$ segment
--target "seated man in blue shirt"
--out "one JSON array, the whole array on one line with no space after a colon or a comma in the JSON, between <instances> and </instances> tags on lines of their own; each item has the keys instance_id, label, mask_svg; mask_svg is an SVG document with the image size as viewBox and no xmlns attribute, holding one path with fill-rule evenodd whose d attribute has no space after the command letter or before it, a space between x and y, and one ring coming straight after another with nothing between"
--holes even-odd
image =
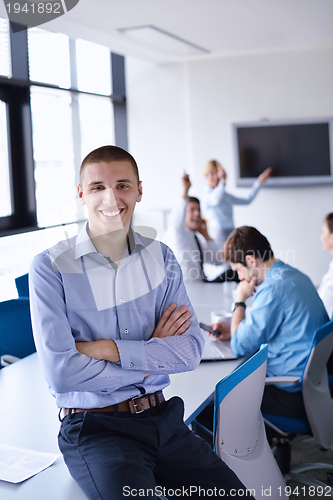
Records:
<instances>
[{"instance_id":1,"label":"seated man in blue shirt","mask_svg":"<svg viewBox=\"0 0 333 500\"><path fill-rule=\"evenodd\" d=\"M130 222L136 203L141 201L142 188L135 160L129 153L115 146L105 146L90 153L82 162L78 192L80 202L88 208L88 223L77 236L61 242L33 258L30 273L30 293L33 329L38 353L43 372L62 414L59 436L59 445L69 470L89 499L120 500L127 496L148 496L155 499L162 493L200 498L203 490L224 490L227 497L232 489L236 499L245 496L244 487L235 474L183 422L183 402L178 396L164 402L162 390L169 384L169 373L193 370L199 363L203 347L203 339L184 286L179 266L171 250L159 242L143 237L131 229Z\"/></svg>"},{"instance_id":2,"label":"seated man in blue shirt","mask_svg":"<svg viewBox=\"0 0 333 500\"><path fill-rule=\"evenodd\" d=\"M224 258L230 262L232 269L238 272L240 282L237 288L232 319L229 332L229 325L222 321L212 326L216 330L220 330L222 338L231 337L231 347L235 354L242 356L252 355L263 343L268 343L267 376L301 376L310 350L315 330L329 320L323 304L309 278L298 270L276 259L269 243L265 237L253 227L244 226L232 231L223 248ZM262 406L262 412L294 417L304 417L305 411L300 384L294 385L272 385L265 388ZM245 300L255 292L252 308L247 317L245 315Z\"/></svg>"}]
</instances>

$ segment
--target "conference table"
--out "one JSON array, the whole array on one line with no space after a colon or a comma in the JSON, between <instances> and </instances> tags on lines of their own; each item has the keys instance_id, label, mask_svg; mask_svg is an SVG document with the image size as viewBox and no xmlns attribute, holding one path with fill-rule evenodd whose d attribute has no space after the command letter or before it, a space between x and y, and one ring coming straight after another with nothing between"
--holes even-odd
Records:
<instances>
[{"instance_id":1,"label":"conference table","mask_svg":"<svg viewBox=\"0 0 333 500\"><path fill-rule=\"evenodd\" d=\"M58 453L57 437L59 426L58 411L41 372L37 353L0 370L0 444L21 447L41 452ZM185 404L185 421L188 425L196 416L213 399L215 384L230 373L242 363L243 359L228 361L203 362L195 371L172 375L170 385L164 391L166 399L176 395L183 397ZM86 500L86 496L71 477L61 455L50 468L19 484L0 481L0 499L7 500ZM234 284L220 284L194 283L187 286L188 293L199 321L210 322L210 314L212 310L219 311L230 310Z\"/></svg>"}]
</instances>

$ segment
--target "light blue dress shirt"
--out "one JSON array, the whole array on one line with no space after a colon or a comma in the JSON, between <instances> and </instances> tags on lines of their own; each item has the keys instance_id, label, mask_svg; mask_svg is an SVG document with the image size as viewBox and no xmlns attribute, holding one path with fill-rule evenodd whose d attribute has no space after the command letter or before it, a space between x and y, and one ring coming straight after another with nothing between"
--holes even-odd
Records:
<instances>
[{"instance_id":1,"label":"light blue dress shirt","mask_svg":"<svg viewBox=\"0 0 333 500\"><path fill-rule=\"evenodd\" d=\"M240 323L237 330L231 338L231 348L238 355L251 355L264 343L268 343L267 376L301 376L310 350L314 333L317 328L328 321L326 310L311 281L308 277L296 269L278 260L271 267L262 283L257 289L253 302L252 308L247 318ZM292 391L301 390L300 384L284 385L278 385L278 387L285 390Z\"/></svg>"},{"instance_id":2,"label":"light blue dress shirt","mask_svg":"<svg viewBox=\"0 0 333 500\"><path fill-rule=\"evenodd\" d=\"M130 231L129 246L118 267L110 259L97 251L84 228L77 236L61 242L35 257L29 273L32 322L35 341L40 362L46 379L59 407L72 408L97 408L114 404L140 394L139 387L147 393L152 393L167 386L169 382L168 374L195 369L200 361L204 342L198 323L185 289L180 268L171 250L164 244ZM183 335L163 338L150 338L163 312L173 301L178 305L186 304L192 313L191 325ZM100 339L112 339L116 342L120 356L120 363L115 363L92 359L76 351L75 341L91 341Z\"/></svg>"},{"instance_id":3,"label":"light blue dress shirt","mask_svg":"<svg viewBox=\"0 0 333 500\"><path fill-rule=\"evenodd\" d=\"M209 227L214 230L225 230L234 228L233 213L233 205L245 205L250 204L257 194L261 187L260 181L256 180L246 197L237 197L226 192L225 186L221 181L214 189L207 185L205 188L204 195L202 203L203 211L209 222Z\"/></svg>"}]
</instances>

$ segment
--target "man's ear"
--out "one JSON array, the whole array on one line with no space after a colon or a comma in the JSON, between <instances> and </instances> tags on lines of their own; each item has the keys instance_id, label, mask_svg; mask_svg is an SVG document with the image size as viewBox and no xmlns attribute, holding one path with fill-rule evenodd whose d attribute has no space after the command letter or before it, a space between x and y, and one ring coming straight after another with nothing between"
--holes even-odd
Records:
<instances>
[{"instance_id":1,"label":"man's ear","mask_svg":"<svg viewBox=\"0 0 333 500\"><path fill-rule=\"evenodd\" d=\"M257 259L252 255L246 255L245 258L245 260L247 267L252 268L256 268L257 266Z\"/></svg>"},{"instance_id":2,"label":"man's ear","mask_svg":"<svg viewBox=\"0 0 333 500\"><path fill-rule=\"evenodd\" d=\"M85 205L84 196L82 188L80 184L79 183L77 187L78 191L78 196L81 204L84 205Z\"/></svg>"},{"instance_id":3,"label":"man's ear","mask_svg":"<svg viewBox=\"0 0 333 500\"><path fill-rule=\"evenodd\" d=\"M139 202L141 201L143 192L142 183L142 181L140 181L138 187L138 193L139 193L136 201Z\"/></svg>"}]
</instances>

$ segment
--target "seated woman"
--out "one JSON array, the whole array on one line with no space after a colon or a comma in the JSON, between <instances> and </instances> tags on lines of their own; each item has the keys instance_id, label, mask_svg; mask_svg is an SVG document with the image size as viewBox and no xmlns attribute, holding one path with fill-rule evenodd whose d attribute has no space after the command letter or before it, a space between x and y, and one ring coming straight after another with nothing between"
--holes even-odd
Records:
<instances>
[{"instance_id":1,"label":"seated woman","mask_svg":"<svg viewBox=\"0 0 333 500\"><path fill-rule=\"evenodd\" d=\"M318 293L322 300L324 304L330 319L333 315L333 259L330 264L329 268L327 272L323 277L320 285L318 289ZM321 240L323 245L323 249L332 253L333 255L333 213L329 213L326 217L323 225L322 230Z\"/></svg>"}]
</instances>

